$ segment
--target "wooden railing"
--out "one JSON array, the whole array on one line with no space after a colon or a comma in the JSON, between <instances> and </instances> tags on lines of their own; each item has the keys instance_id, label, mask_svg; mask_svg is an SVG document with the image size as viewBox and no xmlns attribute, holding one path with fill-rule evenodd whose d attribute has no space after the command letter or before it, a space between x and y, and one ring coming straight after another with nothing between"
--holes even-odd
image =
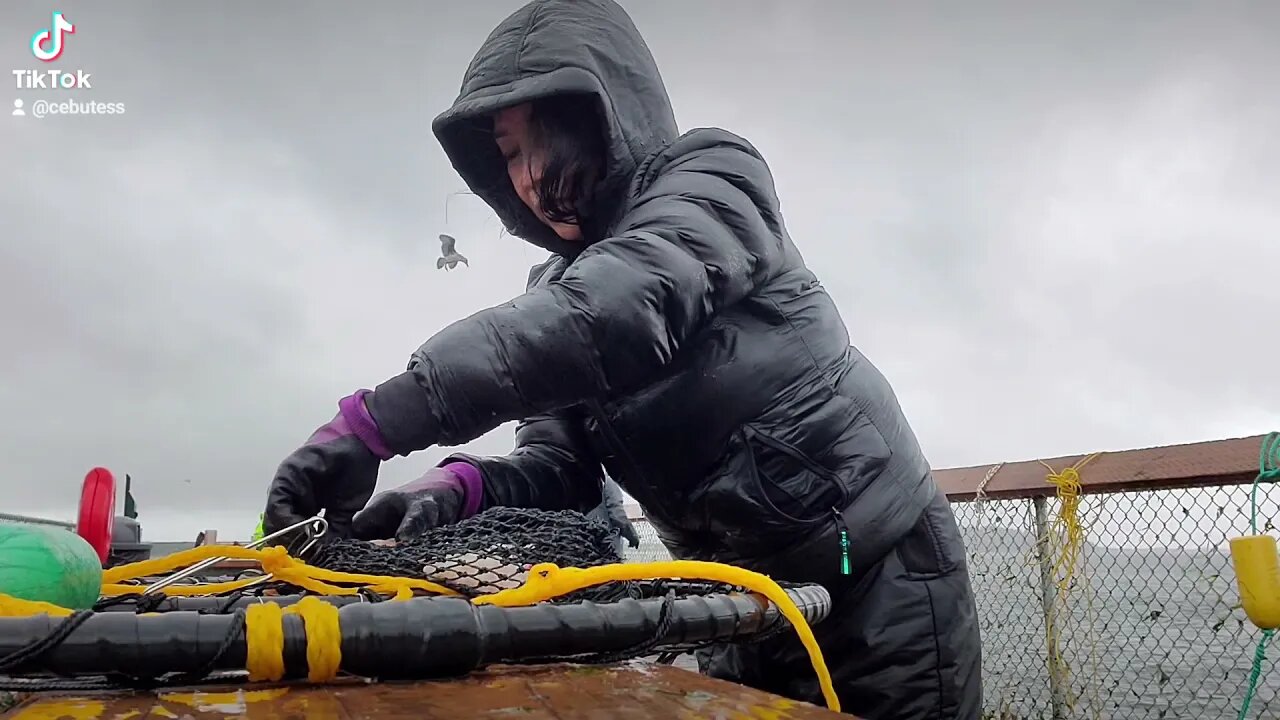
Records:
<instances>
[{"instance_id":1,"label":"wooden railing","mask_svg":"<svg viewBox=\"0 0 1280 720\"><path fill-rule=\"evenodd\" d=\"M1080 474L1082 493L1106 493L1248 484L1258 473L1259 448L1264 436L1259 436L1099 453ZM987 465L937 470L933 473L939 485L952 501L974 500L981 488L986 497L992 499L1024 498L1053 495L1056 489L1046 482L1046 464L1056 471L1075 465L1088 455L1074 455L1037 460L1028 460Z\"/></svg>"}]
</instances>

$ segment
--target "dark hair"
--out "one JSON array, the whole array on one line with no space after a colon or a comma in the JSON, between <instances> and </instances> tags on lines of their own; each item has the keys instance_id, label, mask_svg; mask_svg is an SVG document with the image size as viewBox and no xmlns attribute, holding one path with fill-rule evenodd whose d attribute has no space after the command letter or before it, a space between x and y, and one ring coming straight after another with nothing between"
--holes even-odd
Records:
<instances>
[{"instance_id":1,"label":"dark hair","mask_svg":"<svg viewBox=\"0 0 1280 720\"><path fill-rule=\"evenodd\" d=\"M544 153L545 164L537 192L540 208L547 219L555 222L580 224L590 219L596 200L596 194L605 170L605 143L603 122L597 99L594 95L577 94L546 97L532 101L531 128Z\"/></svg>"}]
</instances>

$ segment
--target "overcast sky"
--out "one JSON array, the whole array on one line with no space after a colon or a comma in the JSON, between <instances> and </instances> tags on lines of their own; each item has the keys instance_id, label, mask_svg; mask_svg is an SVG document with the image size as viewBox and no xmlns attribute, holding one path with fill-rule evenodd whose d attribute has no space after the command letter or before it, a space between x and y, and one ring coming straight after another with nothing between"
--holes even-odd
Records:
<instances>
[{"instance_id":1,"label":"overcast sky","mask_svg":"<svg viewBox=\"0 0 1280 720\"><path fill-rule=\"evenodd\" d=\"M1280 186L1280 3L1176 2L744 2L740 0L633 0L626 2L665 75L681 129L718 125L749 138L772 164L790 233L840 306L855 342L890 378L935 468L1256 434L1279 428ZM30 37L60 9L77 28L54 67L90 72L93 88L74 93L9 89L26 103L59 97L126 103L124 116L0 117L0 303L4 338L0 361L0 510L73 520L83 473L97 464L132 474L146 540L186 540L208 526L233 539L250 533L277 463L336 411L337 398L400 372L417 345L450 321L516 296L541 251L500 233L497 218L473 196L448 196L465 188L429 131L430 120L449 105L478 43L518 2L113 2L8 0L0 5L0 64L7 69L46 68L29 51ZM408 481L447 451L437 448L384 465L380 488ZM439 232L455 234L471 266L438 272ZM504 426L469 447L490 454L510 450L512 427Z\"/></svg>"}]
</instances>

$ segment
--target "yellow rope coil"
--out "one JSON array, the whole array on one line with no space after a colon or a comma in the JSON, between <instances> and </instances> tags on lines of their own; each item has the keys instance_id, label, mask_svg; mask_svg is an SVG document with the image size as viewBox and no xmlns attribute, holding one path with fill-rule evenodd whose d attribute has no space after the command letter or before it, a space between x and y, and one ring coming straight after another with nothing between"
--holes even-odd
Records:
<instances>
[{"instance_id":1,"label":"yellow rope coil","mask_svg":"<svg viewBox=\"0 0 1280 720\"><path fill-rule=\"evenodd\" d=\"M283 677L285 670L283 655L284 642L283 621L283 609L275 603L264 603L249 606L246 610L245 621L246 647L246 666L251 682L275 682Z\"/></svg>"},{"instance_id":2,"label":"yellow rope coil","mask_svg":"<svg viewBox=\"0 0 1280 720\"><path fill-rule=\"evenodd\" d=\"M341 663L341 629L339 608L313 596L308 596L286 609L286 613L296 614L302 617L306 633L307 645L308 679L314 683L329 682L337 676Z\"/></svg>"},{"instance_id":3,"label":"yellow rope coil","mask_svg":"<svg viewBox=\"0 0 1280 720\"><path fill-rule=\"evenodd\" d=\"M329 682L337 676L341 662L341 631L339 608L309 595L293 605L283 609L275 603L264 603L248 606L245 617L247 650L246 667L253 682L278 682L285 674L283 625L285 614L301 615L305 631L308 678L313 683Z\"/></svg>"}]
</instances>

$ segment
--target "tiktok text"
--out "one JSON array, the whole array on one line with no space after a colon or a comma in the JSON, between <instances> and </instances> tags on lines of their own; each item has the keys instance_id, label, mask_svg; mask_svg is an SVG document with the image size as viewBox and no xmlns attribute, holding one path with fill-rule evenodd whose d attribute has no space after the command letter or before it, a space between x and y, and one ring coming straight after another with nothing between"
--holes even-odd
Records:
<instances>
[{"instance_id":1,"label":"tiktok text","mask_svg":"<svg viewBox=\"0 0 1280 720\"><path fill-rule=\"evenodd\" d=\"M19 69L11 71L15 79L15 88L21 90L52 90L65 89L69 90L92 89L91 74L80 70L71 71L54 69L42 70L26 70Z\"/></svg>"}]
</instances>

